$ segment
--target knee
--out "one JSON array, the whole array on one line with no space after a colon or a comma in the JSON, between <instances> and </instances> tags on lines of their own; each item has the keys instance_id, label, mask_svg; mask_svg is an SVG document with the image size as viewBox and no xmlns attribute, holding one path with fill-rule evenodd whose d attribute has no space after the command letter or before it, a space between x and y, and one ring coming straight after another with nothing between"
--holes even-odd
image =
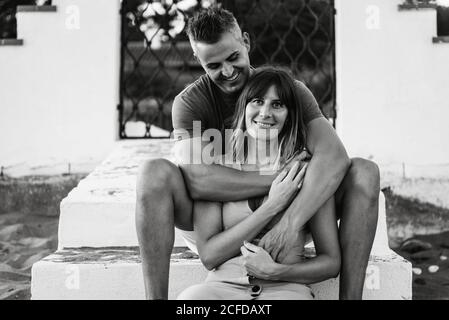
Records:
<instances>
[{"instance_id":1,"label":"knee","mask_svg":"<svg viewBox=\"0 0 449 320\"><path fill-rule=\"evenodd\" d=\"M172 181L174 176L175 176L176 170L179 170L176 165L165 159L149 159L151 160L146 160L139 166L137 178L137 198L144 198L157 192L168 192Z\"/></svg>"},{"instance_id":2,"label":"knee","mask_svg":"<svg viewBox=\"0 0 449 320\"><path fill-rule=\"evenodd\" d=\"M367 200L371 202L377 202L379 197L380 189L380 176L379 167L372 161L360 158L351 159L351 165L348 172L348 177L350 181L350 187L355 189L359 197L363 197Z\"/></svg>"},{"instance_id":3,"label":"knee","mask_svg":"<svg viewBox=\"0 0 449 320\"><path fill-rule=\"evenodd\" d=\"M197 284L187 288L178 295L177 300L207 300L211 299L210 293L206 286L203 284Z\"/></svg>"}]
</instances>

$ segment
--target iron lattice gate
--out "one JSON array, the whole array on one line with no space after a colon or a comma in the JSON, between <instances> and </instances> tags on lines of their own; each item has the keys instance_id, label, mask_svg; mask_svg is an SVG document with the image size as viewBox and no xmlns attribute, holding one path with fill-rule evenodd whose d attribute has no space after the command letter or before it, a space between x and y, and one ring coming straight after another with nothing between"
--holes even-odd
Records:
<instances>
[{"instance_id":1,"label":"iron lattice gate","mask_svg":"<svg viewBox=\"0 0 449 320\"><path fill-rule=\"evenodd\" d=\"M201 8L219 1L223 6L233 12L242 28L250 34L251 45L250 59L253 67L268 63L282 64L290 67L296 77L306 83L316 97L323 112L335 125L336 121L335 102L335 77L334 0L220 0L159 0L123 0L122 9L121 74L120 85L119 124L121 138L151 138L159 135L157 131L151 129L157 127L172 131L171 110L173 98L188 84L194 81L204 72L194 57L184 30L188 17Z\"/></svg>"}]
</instances>

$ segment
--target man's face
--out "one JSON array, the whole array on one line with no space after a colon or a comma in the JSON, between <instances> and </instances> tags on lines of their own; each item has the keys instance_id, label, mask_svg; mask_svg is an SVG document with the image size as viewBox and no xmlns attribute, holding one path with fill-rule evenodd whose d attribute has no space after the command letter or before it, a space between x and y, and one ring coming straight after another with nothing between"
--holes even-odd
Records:
<instances>
[{"instance_id":1,"label":"man's face","mask_svg":"<svg viewBox=\"0 0 449 320\"><path fill-rule=\"evenodd\" d=\"M241 35L240 30L225 32L218 42L213 44L191 41L192 47L204 70L215 84L224 92L229 94L239 92L246 83L249 77L250 71L249 51L250 47L248 34Z\"/></svg>"}]
</instances>

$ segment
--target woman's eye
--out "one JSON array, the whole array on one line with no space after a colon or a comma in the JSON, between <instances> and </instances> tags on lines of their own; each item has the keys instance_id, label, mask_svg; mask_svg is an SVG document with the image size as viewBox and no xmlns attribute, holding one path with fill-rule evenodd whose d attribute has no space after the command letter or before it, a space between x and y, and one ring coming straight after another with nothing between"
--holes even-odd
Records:
<instances>
[{"instance_id":1,"label":"woman's eye","mask_svg":"<svg viewBox=\"0 0 449 320\"><path fill-rule=\"evenodd\" d=\"M282 108L282 104L278 102L276 102L272 104L273 108L278 109Z\"/></svg>"},{"instance_id":2,"label":"woman's eye","mask_svg":"<svg viewBox=\"0 0 449 320\"><path fill-rule=\"evenodd\" d=\"M264 102L260 99L253 99L252 102L257 105L262 105L263 103Z\"/></svg>"}]
</instances>

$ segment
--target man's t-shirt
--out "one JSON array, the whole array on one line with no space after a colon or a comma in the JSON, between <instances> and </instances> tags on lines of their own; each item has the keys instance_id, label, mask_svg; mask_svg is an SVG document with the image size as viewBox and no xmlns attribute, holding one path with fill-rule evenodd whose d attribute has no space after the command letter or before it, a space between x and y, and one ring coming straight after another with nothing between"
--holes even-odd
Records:
<instances>
[{"instance_id":1,"label":"man's t-shirt","mask_svg":"<svg viewBox=\"0 0 449 320\"><path fill-rule=\"evenodd\" d=\"M192 84L187 87L175 97L172 110L172 121L174 129L174 135L176 138L188 138L193 136L193 121L201 121L201 134L204 130L211 129L217 129L224 133L224 129L230 129L232 124L236 104L239 94L235 94L231 95L223 93L205 73ZM300 102L303 107L303 113L305 125L312 120L323 116L316 100L308 88L301 81L294 81L297 85L297 91ZM190 136L186 137L185 132Z\"/></svg>"}]
</instances>

